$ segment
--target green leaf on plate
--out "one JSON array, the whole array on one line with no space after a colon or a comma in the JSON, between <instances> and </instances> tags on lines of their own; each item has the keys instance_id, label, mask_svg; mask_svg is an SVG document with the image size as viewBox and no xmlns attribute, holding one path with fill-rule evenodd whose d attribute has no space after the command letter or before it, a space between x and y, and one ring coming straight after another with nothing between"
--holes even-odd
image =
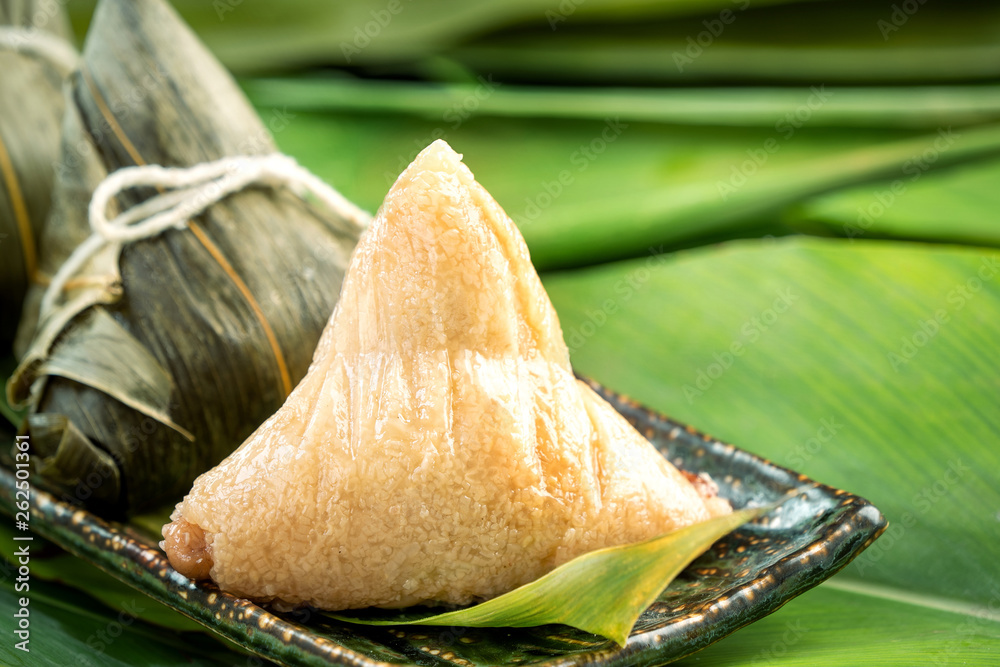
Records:
<instances>
[{"instance_id":1,"label":"green leaf on plate","mask_svg":"<svg viewBox=\"0 0 1000 667\"><path fill-rule=\"evenodd\" d=\"M550 624L564 624L611 639L623 647L636 620L683 569L722 536L771 508L742 509L642 542L594 551L571 560L542 577L513 591L466 609L415 617L410 613L403 616L368 618L339 614L331 615L339 620L368 625L418 625L484 627L527 627Z\"/></svg>"}]
</instances>

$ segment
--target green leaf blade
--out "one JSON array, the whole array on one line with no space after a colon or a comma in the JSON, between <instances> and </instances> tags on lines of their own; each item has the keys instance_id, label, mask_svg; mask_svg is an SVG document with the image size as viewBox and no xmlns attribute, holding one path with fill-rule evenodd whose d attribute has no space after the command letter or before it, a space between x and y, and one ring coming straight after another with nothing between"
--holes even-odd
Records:
<instances>
[{"instance_id":1,"label":"green leaf blade","mask_svg":"<svg viewBox=\"0 0 1000 667\"><path fill-rule=\"evenodd\" d=\"M809 200L790 212L789 225L807 232L824 227L830 233L856 239L869 238L891 238L990 246L1000 245L1000 227L997 223L996 212L1000 207L1000 191L995 186L1000 174L1000 160L991 159L973 162L934 172L923 172L912 168L891 181L876 182L841 190Z\"/></svg>"},{"instance_id":2,"label":"green leaf blade","mask_svg":"<svg viewBox=\"0 0 1000 667\"><path fill-rule=\"evenodd\" d=\"M678 667L818 667L841 667L847 665L963 665L970 667L993 667L1000 651L1000 622L977 615L950 612L916 601L909 603L881 595L868 595L840 585L841 575L790 602L777 612L690 657L674 664Z\"/></svg>"},{"instance_id":3,"label":"green leaf blade","mask_svg":"<svg viewBox=\"0 0 1000 667\"><path fill-rule=\"evenodd\" d=\"M724 535L765 512L770 508L749 508L735 511L646 541L598 550L573 559L540 578L513 591L469 608L421 617L370 620L338 614L332 616L342 621L370 625L416 625L490 627L527 627L551 624L563 624L606 637L624 646L638 617L685 567Z\"/></svg>"},{"instance_id":4,"label":"green leaf blade","mask_svg":"<svg viewBox=\"0 0 1000 667\"><path fill-rule=\"evenodd\" d=\"M885 534L844 571L867 582L987 603L997 588L995 563L1000 556L1000 495L996 483L1000 414L995 400L1000 361L993 331L1000 318L1000 258L996 250L866 241L799 239L767 242L746 242L663 257L651 264L636 261L547 276L544 282L570 343L613 292L618 281L630 276L646 278L593 335L578 342L573 355L574 367L610 387L780 464L871 500L891 522ZM789 289L795 301L783 314L770 313L780 292ZM727 358L735 341L744 346Z\"/></svg>"}]
</instances>

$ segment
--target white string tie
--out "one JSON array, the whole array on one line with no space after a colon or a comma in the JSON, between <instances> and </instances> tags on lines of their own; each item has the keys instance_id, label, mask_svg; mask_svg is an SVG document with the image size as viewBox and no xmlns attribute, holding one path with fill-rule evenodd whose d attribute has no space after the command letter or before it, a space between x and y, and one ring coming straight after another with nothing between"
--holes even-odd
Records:
<instances>
[{"instance_id":1,"label":"white string tie","mask_svg":"<svg viewBox=\"0 0 1000 667\"><path fill-rule=\"evenodd\" d=\"M111 173L95 189L88 210L89 223L93 234L76 248L53 277L42 299L41 313L48 313L70 279L101 249L110 244L125 244L154 237L169 229L183 229L189 220L228 196L256 184L274 188L287 187L303 198L309 192L333 212L364 229L372 217L287 155L277 153L262 156L237 156L180 168L146 165L126 167ZM167 190L124 211L112 219L107 219L108 204L123 191L137 187L155 187Z\"/></svg>"},{"instance_id":2,"label":"white string tie","mask_svg":"<svg viewBox=\"0 0 1000 667\"><path fill-rule=\"evenodd\" d=\"M64 77L77 68L79 61L79 55L72 45L62 38L36 28L27 28L12 26L0 26L0 48L14 51L41 58L51 63Z\"/></svg>"}]
</instances>

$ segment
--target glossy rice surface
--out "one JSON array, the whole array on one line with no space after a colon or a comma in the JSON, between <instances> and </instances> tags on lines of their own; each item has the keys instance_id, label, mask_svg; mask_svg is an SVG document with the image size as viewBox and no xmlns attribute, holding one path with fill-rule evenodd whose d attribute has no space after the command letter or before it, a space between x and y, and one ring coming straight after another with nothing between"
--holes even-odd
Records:
<instances>
[{"instance_id":1,"label":"glossy rice surface","mask_svg":"<svg viewBox=\"0 0 1000 667\"><path fill-rule=\"evenodd\" d=\"M704 497L611 407L573 376L557 316L533 267L521 233L449 146L440 140L424 150L398 179L355 251L337 305L317 349L309 372L280 409L220 465L201 476L176 511L166 548L175 567L210 562L210 575L223 589L243 596L340 609L373 606L396 607L425 602L466 603L502 594L587 551L647 538L729 511L724 501Z\"/></svg>"}]
</instances>

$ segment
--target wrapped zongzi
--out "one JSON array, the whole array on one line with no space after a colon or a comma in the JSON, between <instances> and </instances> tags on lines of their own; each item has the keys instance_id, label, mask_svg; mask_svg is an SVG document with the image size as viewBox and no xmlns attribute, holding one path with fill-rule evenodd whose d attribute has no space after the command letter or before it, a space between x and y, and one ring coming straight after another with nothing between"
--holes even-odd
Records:
<instances>
[{"instance_id":1,"label":"wrapped zongzi","mask_svg":"<svg viewBox=\"0 0 1000 667\"><path fill-rule=\"evenodd\" d=\"M30 328L31 343L8 387L10 397L31 407L26 422L40 479L67 499L89 503L106 511L139 511L183 494L197 475L223 458L280 405L306 370L323 325L336 301L343 272L365 219L358 209L333 210L309 203L286 187L251 184L181 225L142 239L99 242L73 274L40 297L40 287L22 326ZM277 150L269 133L231 78L163 0L101 0L90 25L80 71L71 78L62 149L65 168L59 175L53 213L41 243L41 267L52 275L66 267L67 258L97 235L86 215L94 188L117 169L139 165L190 167L232 156L272 154ZM164 188L145 187L125 190L115 197L109 215L147 203Z\"/></svg>"}]
</instances>

